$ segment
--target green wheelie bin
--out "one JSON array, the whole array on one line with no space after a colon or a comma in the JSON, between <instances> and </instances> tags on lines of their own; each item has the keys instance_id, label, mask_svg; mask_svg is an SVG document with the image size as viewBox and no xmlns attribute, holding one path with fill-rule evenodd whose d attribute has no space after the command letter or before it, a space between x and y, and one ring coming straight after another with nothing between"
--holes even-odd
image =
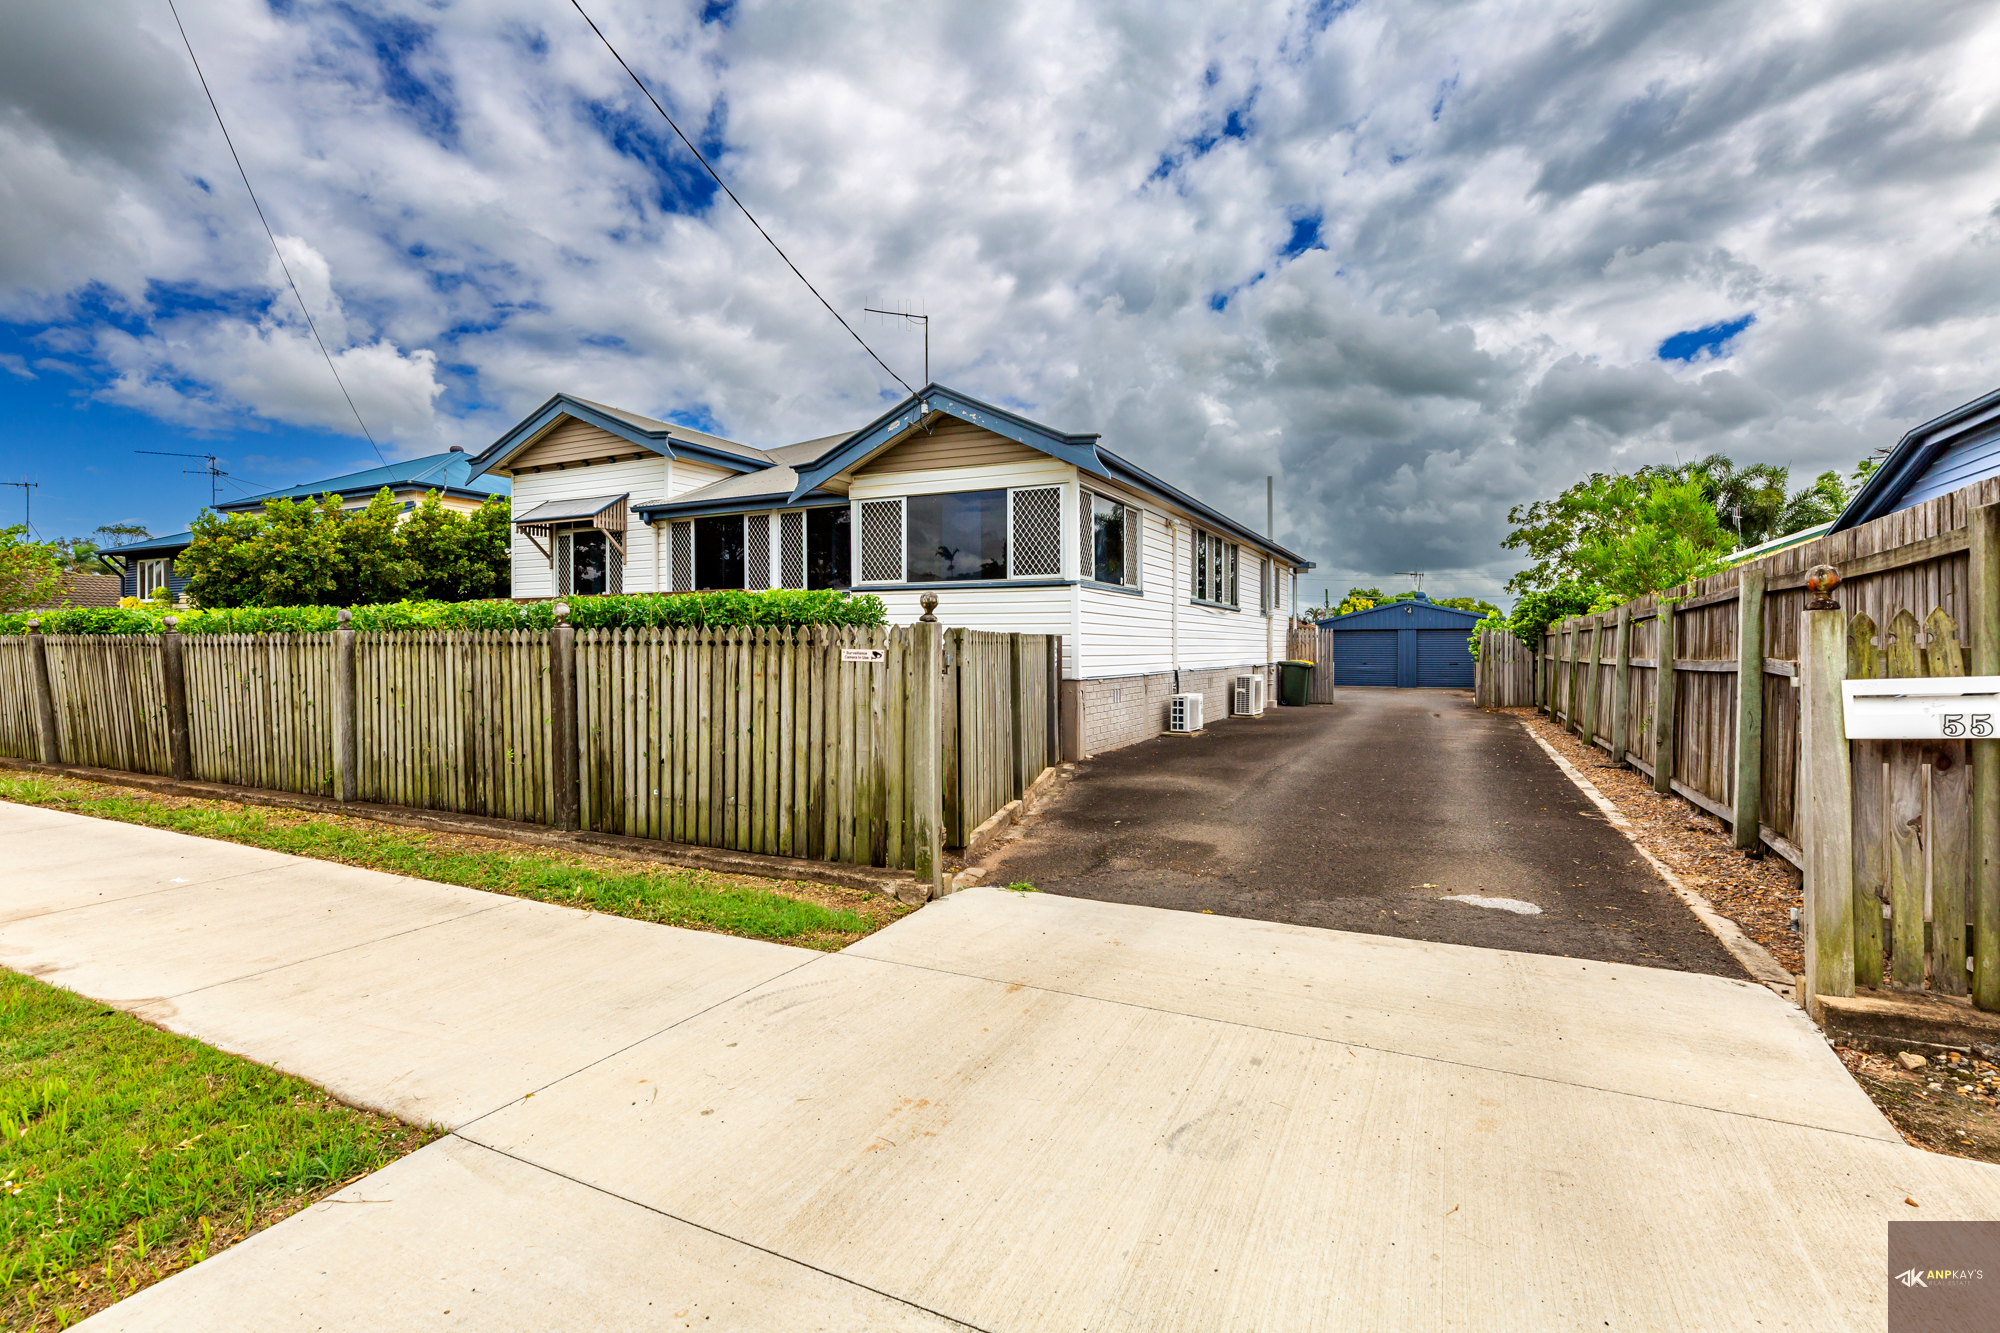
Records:
<instances>
[{"instance_id":1,"label":"green wheelie bin","mask_svg":"<svg viewBox=\"0 0 2000 1333\"><path fill-rule=\"evenodd\" d=\"M1286 660L1280 663L1279 703L1285 706L1304 706L1309 703L1311 678L1314 668L1314 662L1298 660Z\"/></svg>"}]
</instances>

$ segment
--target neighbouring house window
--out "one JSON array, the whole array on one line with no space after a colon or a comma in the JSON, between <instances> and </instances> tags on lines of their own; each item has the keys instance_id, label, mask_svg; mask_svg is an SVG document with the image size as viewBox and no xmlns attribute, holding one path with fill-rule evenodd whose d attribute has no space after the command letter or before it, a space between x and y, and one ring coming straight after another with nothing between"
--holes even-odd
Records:
<instances>
[{"instance_id":1,"label":"neighbouring house window","mask_svg":"<svg viewBox=\"0 0 2000 1333\"><path fill-rule=\"evenodd\" d=\"M906 580L913 583L964 580L999 580L1008 577L1008 492L1003 489L906 496Z\"/></svg>"},{"instance_id":2,"label":"neighbouring house window","mask_svg":"<svg viewBox=\"0 0 2000 1333\"><path fill-rule=\"evenodd\" d=\"M1096 581L1124 586L1137 586L1139 581L1136 542L1140 516L1138 510L1103 496L1085 492L1089 516L1087 558L1089 562L1089 576Z\"/></svg>"},{"instance_id":3,"label":"neighbouring house window","mask_svg":"<svg viewBox=\"0 0 2000 1333\"><path fill-rule=\"evenodd\" d=\"M698 590L741 589L745 587L745 551L744 520L741 515L694 519L694 587Z\"/></svg>"},{"instance_id":4,"label":"neighbouring house window","mask_svg":"<svg viewBox=\"0 0 2000 1333\"><path fill-rule=\"evenodd\" d=\"M1192 595L1195 600L1233 607L1237 605L1237 581L1238 547L1212 534L1198 530L1194 533Z\"/></svg>"},{"instance_id":5,"label":"neighbouring house window","mask_svg":"<svg viewBox=\"0 0 2000 1333\"><path fill-rule=\"evenodd\" d=\"M812 589L847 589L852 583L851 566L852 556L850 507L808 509L805 515L805 586Z\"/></svg>"},{"instance_id":6,"label":"neighbouring house window","mask_svg":"<svg viewBox=\"0 0 2000 1333\"><path fill-rule=\"evenodd\" d=\"M150 559L137 562L137 574L135 582L135 595L141 598L149 598L160 588L167 586L171 562L163 559Z\"/></svg>"}]
</instances>

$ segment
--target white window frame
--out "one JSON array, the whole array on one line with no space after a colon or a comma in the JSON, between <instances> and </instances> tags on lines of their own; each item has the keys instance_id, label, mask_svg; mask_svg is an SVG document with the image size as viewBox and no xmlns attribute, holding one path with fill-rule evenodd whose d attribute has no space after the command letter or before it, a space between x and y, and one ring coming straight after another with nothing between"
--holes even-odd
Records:
<instances>
[{"instance_id":1,"label":"white window frame","mask_svg":"<svg viewBox=\"0 0 2000 1333\"><path fill-rule=\"evenodd\" d=\"M855 501L850 506L850 534L852 583L854 587L906 584L908 567L907 539L908 511L907 496L868 497ZM894 579L867 579L865 575L863 507L879 503L894 503L898 508L898 536L896 545L898 572Z\"/></svg>"},{"instance_id":2,"label":"white window frame","mask_svg":"<svg viewBox=\"0 0 2000 1333\"><path fill-rule=\"evenodd\" d=\"M1066 508L1062 505L1064 485L1057 483L1006 488L1007 502L1006 525L1006 554L1005 563L1008 579L1027 579L1042 580L1062 578L1063 550L1065 521L1063 517ZM1058 558L1056 570L1052 573L1023 574L1016 569L1015 514L1016 495L1031 491L1052 491L1057 493L1057 510L1056 529ZM907 522L907 505L905 511Z\"/></svg>"},{"instance_id":3,"label":"white window frame","mask_svg":"<svg viewBox=\"0 0 2000 1333\"><path fill-rule=\"evenodd\" d=\"M1240 561L1240 544L1196 526L1193 530L1193 545L1199 548L1190 551L1190 585L1200 583L1198 590L1191 588L1190 600L1196 604L1230 610L1241 610L1238 582ZM1209 584L1213 584L1220 596L1211 598ZM1208 577L1200 580L1205 565Z\"/></svg>"},{"instance_id":4,"label":"white window frame","mask_svg":"<svg viewBox=\"0 0 2000 1333\"><path fill-rule=\"evenodd\" d=\"M1079 514L1085 521L1078 523L1079 550L1078 575L1080 581L1100 587L1121 588L1143 592L1143 536L1146 510L1127 499L1107 493L1079 486ZM1127 511L1125 563L1127 577L1124 583L1116 583L1098 579L1095 575L1093 501L1100 498ZM1084 543L1085 529L1091 533L1092 541Z\"/></svg>"}]
</instances>

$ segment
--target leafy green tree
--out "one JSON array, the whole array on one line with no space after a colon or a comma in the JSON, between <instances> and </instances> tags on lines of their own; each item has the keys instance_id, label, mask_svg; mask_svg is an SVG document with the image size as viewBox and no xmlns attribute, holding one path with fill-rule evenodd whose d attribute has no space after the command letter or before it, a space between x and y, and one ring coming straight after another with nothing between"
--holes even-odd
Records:
<instances>
[{"instance_id":1,"label":"leafy green tree","mask_svg":"<svg viewBox=\"0 0 2000 1333\"><path fill-rule=\"evenodd\" d=\"M1504 616L1499 607L1483 600L1466 597L1433 598L1435 605L1471 612L1477 612L1488 618Z\"/></svg>"},{"instance_id":2,"label":"leafy green tree","mask_svg":"<svg viewBox=\"0 0 2000 1333\"><path fill-rule=\"evenodd\" d=\"M505 500L491 499L469 516L444 507L435 491L426 495L402 526L402 539L416 571L410 595L424 599L454 601L502 596L509 590L511 577L511 507Z\"/></svg>"},{"instance_id":3,"label":"leafy green tree","mask_svg":"<svg viewBox=\"0 0 2000 1333\"><path fill-rule=\"evenodd\" d=\"M1635 497L1622 494L1625 488L1638 492L1638 482L1621 478L1617 500L1631 514L1627 523L1617 531L1596 533L1578 552L1575 560L1584 582L1614 604L1713 573L1734 546L1699 479L1676 482L1657 476Z\"/></svg>"},{"instance_id":4,"label":"leafy green tree","mask_svg":"<svg viewBox=\"0 0 2000 1333\"><path fill-rule=\"evenodd\" d=\"M192 599L202 607L347 606L393 602L412 594L434 601L457 601L503 595L509 586L508 505L492 502L470 517L445 509L432 492L407 516L386 487L360 509L345 509L333 494L306 501L270 500L260 513L223 515L206 512L193 523L193 541L176 563Z\"/></svg>"},{"instance_id":5,"label":"leafy green tree","mask_svg":"<svg viewBox=\"0 0 2000 1333\"><path fill-rule=\"evenodd\" d=\"M27 526L23 524L0 528L0 612L43 606L56 596L64 570L63 559L50 544L29 540Z\"/></svg>"},{"instance_id":6,"label":"leafy green tree","mask_svg":"<svg viewBox=\"0 0 2000 1333\"><path fill-rule=\"evenodd\" d=\"M1837 472L1827 471L1820 474L1811 485L1790 497L1772 536L1788 535L1835 519L1846 507L1858 485L1851 487Z\"/></svg>"}]
</instances>

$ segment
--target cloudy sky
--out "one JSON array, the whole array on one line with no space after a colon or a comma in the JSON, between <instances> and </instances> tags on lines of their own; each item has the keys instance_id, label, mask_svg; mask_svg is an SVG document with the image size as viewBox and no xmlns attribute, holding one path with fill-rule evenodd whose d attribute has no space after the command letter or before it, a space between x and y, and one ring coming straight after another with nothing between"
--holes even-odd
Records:
<instances>
[{"instance_id":1,"label":"cloudy sky","mask_svg":"<svg viewBox=\"0 0 2000 1333\"><path fill-rule=\"evenodd\" d=\"M1918 422L2000 384L2000 10L1989 3L1449 2L872 4L863 0L586 0L586 7L793 259L906 380L922 375L918 333L860 312L894 302L932 314L932 378L1107 445L1258 525L1267 473L1277 475L1279 536L1322 567L1308 585L1401 584L1394 571L1427 569L1433 591L1493 596L1518 563L1499 546L1509 505L1555 492L1584 472L1707 454L1842 471ZM566 391L765 444L858 426L900 395L677 145L567 0L181 0L181 14L290 266L368 426L390 458L482 445L554 391ZM208 482L140 449L220 454L237 494L317 478L375 459L299 315L162 0L8 1L0 15L0 480L33 480L36 528L56 536L128 519L177 531L208 496ZM20 492L0 487L0 521L18 521Z\"/></svg>"}]
</instances>

